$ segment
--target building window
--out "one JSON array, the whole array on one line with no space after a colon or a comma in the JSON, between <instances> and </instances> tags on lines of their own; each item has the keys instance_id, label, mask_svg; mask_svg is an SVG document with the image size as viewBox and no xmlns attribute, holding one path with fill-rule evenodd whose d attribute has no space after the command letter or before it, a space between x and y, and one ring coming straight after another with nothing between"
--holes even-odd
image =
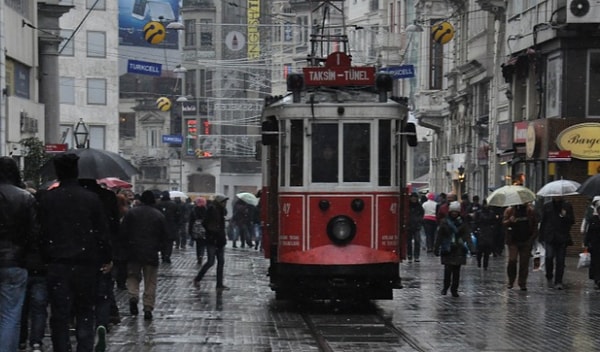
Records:
<instances>
[{"instance_id":1,"label":"building window","mask_svg":"<svg viewBox=\"0 0 600 352\"><path fill-rule=\"evenodd\" d=\"M106 79L93 79L89 78L91 79L87 79L87 104L94 105L106 105L107 96L106 95Z\"/></svg>"},{"instance_id":2,"label":"building window","mask_svg":"<svg viewBox=\"0 0 600 352\"><path fill-rule=\"evenodd\" d=\"M562 72L562 59L560 55L555 55L548 58L546 73L546 87L545 91L546 107L546 117L560 117L561 110L560 103L561 92ZM596 81L596 90L598 86ZM600 78L597 75L596 79ZM587 89L590 89L589 84ZM594 80L590 82L593 84Z\"/></svg>"},{"instance_id":3,"label":"building window","mask_svg":"<svg viewBox=\"0 0 600 352\"><path fill-rule=\"evenodd\" d=\"M119 119L119 137L125 137L123 138L131 137L135 137L135 113L121 113Z\"/></svg>"},{"instance_id":4,"label":"building window","mask_svg":"<svg viewBox=\"0 0 600 352\"><path fill-rule=\"evenodd\" d=\"M443 77L443 45L432 40L431 42L430 63L430 82L429 89L442 89Z\"/></svg>"},{"instance_id":5,"label":"building window","mask_svg":"<svg viewBox=\"0 0 600 352\"><path fill-rule=\"evenodd\" d=\"M103 126L98 126L90 125L88 126L89 132L89 146L90 148L101 149L105 149L105 127Z\"/></svg>"},{"instance_id":6,"label":"building window","mask_svg":"<svg viewBox=\"0 0 600 352\"><path fill-rule=\"evenodd\" d=\"M67 104L75 104L75 77L60 77L60 83L59 81L60 88L59 92L60 98L60 103Z\"/></svg>"},{"instance_id":7,"label":"building window","mask_svg":"<svg viewBox=\"0 0 600 352\"><path fill-rule=\"evenodd\" d=\"M106 33L97 31L87 31L87 57L95 57L106 58Z\"/></svg>"},{"instance_id":8,"label":"building window","mask_svg":"<svg viewBox=\"0 0 600 352\"><path fill-rule=\"evenodd\" d=\"M146 146L149 147L159 147L160 145L161 131L158 129L154 129L150 128L146 130Z\"/></svg>"},{"instance_id":9,"label":"building window","mask_svg":"<svg viewBox=\"0 0 600 352\"><path fill-rule=\"evenodd\" d=\"M106 9L106 5L105 0L86 0L86 9L91 9L93 5L94 6L94 10L104 10Z\"/></svg>"},{"instance_id":10,"label":"building window","mask_svg":"<svg viewBox=\"0 0 600 352\"><path fill-rule=\"evenodd\" d=\"M89 147L97 149L105 149L105 126L91 125L86 124L88 128L89 134ZM76 144L75 143L74 134L73 136L74 125L66 124L60 125L61 139L61 143L67 144L69 149L74 148Z\"/></svg>"},{"instance_id":11,"label":"building window","mask_svg":"<svg viewBox=\"0 0 600 352\"><path fill-rule=\"evenodd\" d=\"M184 21L184 25L185 41L184 46L196 46L196 20L194 19L189 19L191 20L186 20Z\"/></svg>"},{"instance_id":12,"label":"building window","mask_svg":"<svg viewBox=\"0 0 600 352\"><path fill-rule=\"evenodd\" d=\"M30 97L30 76L31 68L11 59L7 59L5 68L6 72L6 91L9 96L17 96L22 98L29 99Z\"/></svg>"},{"instance_id":13,"label":"building window","mask_svg":"<svg viewBox=\"0 0 600 352\"><path fill-rule=\"evenodd\" d=\"M588 73L588 100L587 98L588 104L587 115L590 116L596 117L600 116L600 51L593 51L589 53L589 57L588 64L589 62Z\"/></svg>"},{"instance_id":14,"label":"building window","mask_svg":"<svg viewBox=\"0 0 600 352\"><path fill-rule=\"evenodd\" d=\"M60 35L62 40L60 44L59 45L59 51L60 55L67 56L74 56L74 39L70 37L73 33L73 30L60 29Z\"/></svg>"},{"instance_id":15,"label":"building window","mask_svg":"<svg viewBox=\"0 0 600 352\"><path fill-rule=\"evenodd\" d=\"M200 47L203 48L212 48L213 46L213 36L214 26L211 19L203 19L201 20L200 43Z\"/></svg>"},{"instance_id":16,"label":"building window","mask_svg":"<svg viewBox=\"0 0 600 352\"><path fill-rule=\"evenodd\" d=\"M185 89L184 91L185 95L189 95L195 97L196 97L196 70L188 70L185 74Z\"/></svg>"}]
</instances>

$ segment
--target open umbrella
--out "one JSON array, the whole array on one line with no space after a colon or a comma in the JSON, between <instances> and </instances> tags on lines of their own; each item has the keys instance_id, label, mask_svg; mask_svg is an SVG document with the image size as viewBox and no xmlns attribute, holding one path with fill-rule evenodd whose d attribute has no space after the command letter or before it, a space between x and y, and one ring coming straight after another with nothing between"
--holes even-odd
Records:
<instances>
[{"instance_id":1,"label":"open umbrella","mask_svg":"<svg viewBox=\"0 0 600 352\"><path fill-rule=\"evenodd\" d=\"M96 181L100 184L104 184L109 188L116 188L127 189L132 188L132 184L128 182L115 177L104 177L106 178L99 179Z\"/></svg>"},{"instance_id":2,"label":"open umbrella","mask_svg":"<svg viewBox=\"0 0 600 352\"><path fill-rule=\"evenodd\" d=\"M169 191L169 195L171 199L180 198L182 201L188 198L188 197L184 192L178 191Z\"/></svg>"},{"instance_id":3,"label":"open umbrella","mask_svg":"<svg viewBox=\"0 0 600 352\"><path fill-rule=\"evenodd\" d=\"M581 185L577 182L569 180L556 180L548 183L538 190L537 195L542 197L565 196L573 195L578 194L577 190Z\"/></svg>"},{"instance_id":4,"label":"open umbrella","mask_svg":"<svg viewBox=\"0 0 600 352\"><path fill-rule=\"evenodd\" d=\"M523 186L515 185L507 185L499 188L492 192L486 199L489 206L506 207L516 205L523 204L534 201L536 199L536 195L529 189Z\"/></svg>"},{"instance_id":5,"label":"open umbrella","mask_svg":"<svg viewBox=\"0 0 600 352\"><path fill-rule=\"evenodd\" d=\"M236 197L246 203L253 206L257 206L259 202L259 200L254 194L247 192L244 192L236 194Z\"/></svg>"},{"instance_id":6,"label":"open umbrella","mask_svg":"<svg viewBox=\"0 0 600 352\"><path fill-rule=\"evenodd\" d=\"M94 179L101 179L107 177L116 177L122 179L127 179L138 173L137 169L127 160L115 153L109 151L91 148L84 148L80 149L71 149L65 152L75 154L79 156L78 168L79 170L79 178ZM56 178L53 162L52 159L41 168L41 175L46 179L51 179Z\"/></svg>"},{"instance_id":7,"label":"open umbrella","mask_svg":"<svg viewBox=\"0 0 600 352\"><path fill-rule=\"evenodd\" d=\"M577 190L578 193L589 197L592 198L597 195L600 195L600 174L595 174L597 175L592 176L585 180Z\"/></svg>"}]
</instances>

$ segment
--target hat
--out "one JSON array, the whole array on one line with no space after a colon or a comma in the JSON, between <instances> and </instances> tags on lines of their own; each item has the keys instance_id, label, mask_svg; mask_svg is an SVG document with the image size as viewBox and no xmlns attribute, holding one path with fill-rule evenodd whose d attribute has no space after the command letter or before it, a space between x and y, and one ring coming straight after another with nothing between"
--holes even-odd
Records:
<instances>
[{"instance_id":1,"label":"hat","mask_svg":"<svg viewBox=\"0 0 600 352\"><path fill-rule=\"evenodd\" d=\"M58 155L54 157L53 162L54 167L56 175L59 180L70 179L78 179L78 162L79 158L76 154L70 153L64 153Z\"/></svg>"},{"instance_id":2,"label":"hat","mask_svg":"<svg viewBox=\"0 0 600 352\"><path fill-rule=\"evenodd\" d=\"M140 197L140 201L144 204L151 205L156 203L156 200L153 192L149 190L147 190L143 192Z\"/></svg>"},{"instance_id":3,"label":"hat","mask_svg":"<svg viewBox=\"0 0 600 352\"><path fill-rule=\"evenodd\" d=\"M426 196L428 200L434 200L435 198L435 194L431 192L428 192Z\"/></svg>"},{"instance_id":4,"label":"hat","mask_svg":"<svg viewBox=\"0 0 600 352\"><path fill-rule=\"evenodd\" d=\"M600 201L600 195L596 195L598 196L594 196L592 202L593 205L596 205L597 202Z\"/></svg>"},{"instance_id":5,"label":"hat","mask_svg":"<svg viewBox=\"0 0 600 352\"><path fill-rule=\"evenodd\" d=\"M214 199L216 201L214 202L222 203L228 200L229 198L224 195L220 194L217 194Z\"/></svg>"},{"instance_id":6,"label":"hat","mask_svg":"<svg viewBox=\"0 0 600 352\"><path fill-rule=\"evenodd\" d=\"M460 212L461 210L461 206L459 202L458 201L454 201L449 204L448 212L456 211L454 212Z\"/></svg>"},{"instance_id":7,"label":"hat","mask_svg":"<svg viewBox=\"0 0 600 352\"><path fill-rule=\"evenodd\" d=\"M202 207L200 206L206 206L206 202L207 203L205 198L203 197L199 197L195 199L195 202L196 206Z\"/></svg>"}]
</instances>

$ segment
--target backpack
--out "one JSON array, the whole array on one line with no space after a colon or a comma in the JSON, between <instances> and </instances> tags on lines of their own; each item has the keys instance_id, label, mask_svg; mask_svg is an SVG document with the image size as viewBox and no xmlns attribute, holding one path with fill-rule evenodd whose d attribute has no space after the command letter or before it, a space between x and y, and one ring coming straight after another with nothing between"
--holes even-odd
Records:
<instances>
[{"instance_id":1,"label":"backpack","mask_svg":"<svg viewBox=\"0 0 600 352\"><path fill-rule=\"evenodd\" d=\"M202 219L196 219L193 224L192 227L190 235L193 239L206 239L206 230L204 226L203 227Z\"/></svg>"}]
</instances>

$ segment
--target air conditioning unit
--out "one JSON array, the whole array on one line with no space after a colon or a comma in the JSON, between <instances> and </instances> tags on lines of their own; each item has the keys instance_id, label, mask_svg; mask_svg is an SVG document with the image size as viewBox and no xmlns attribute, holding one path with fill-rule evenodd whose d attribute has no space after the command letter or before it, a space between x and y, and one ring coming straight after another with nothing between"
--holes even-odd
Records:
<instances>
[{"instance_id":1,"label":"air conditioning unit","mask_svg":"<svg viewBox=\"0 0 600 352\"><path fill-rule=\"evenodd\" d=\"M568 0L566 11L567 11L566 19L567 23L600 23L600 0Z\"/></svg>"}]
</instances>

